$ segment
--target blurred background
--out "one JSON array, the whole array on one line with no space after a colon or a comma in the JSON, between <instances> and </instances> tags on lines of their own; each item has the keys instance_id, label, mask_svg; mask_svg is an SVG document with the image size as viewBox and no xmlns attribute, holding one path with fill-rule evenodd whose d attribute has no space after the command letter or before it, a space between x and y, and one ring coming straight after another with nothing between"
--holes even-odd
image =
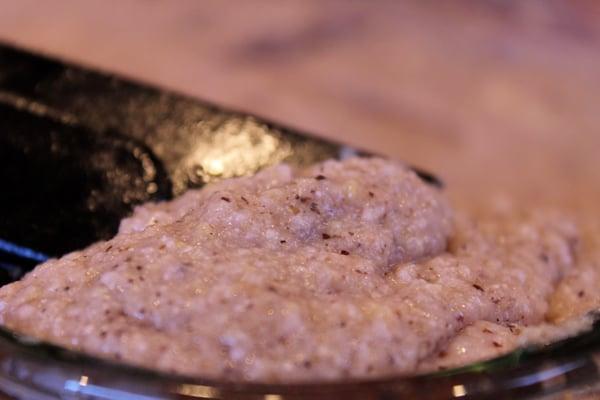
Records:
<instances>
[{"instance_id":1,"label":"blurred background","mask_svg":"<svg viewBox=\"0 0 600 400\"><path fill-rule=\"evenodd\" d=\"M498 0L462 1L316 1L239 0L235 1L75 0L57 2L0 0L0 40L167 88L239 110L247 111L297 128L402 159L435 172L447 182L450 194L459 202L480 202L495 193L504 193L521 200L539 203L558 203L579 209L598 208L600 193L600 1L504 1Z\"/></svg>"}]
</instances>

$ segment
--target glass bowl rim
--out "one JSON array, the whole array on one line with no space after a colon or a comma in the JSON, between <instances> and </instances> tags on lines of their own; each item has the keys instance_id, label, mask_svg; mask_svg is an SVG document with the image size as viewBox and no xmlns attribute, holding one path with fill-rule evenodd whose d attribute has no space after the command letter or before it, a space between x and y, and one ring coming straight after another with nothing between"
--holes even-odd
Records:
<instances>
[{"instance_id":1,"label":"glass bowl rim","mask_svg":"<svg viewBox=\"0 0 600 400\"><path fill-rule=\"evenodd\" d=\"M304 381L285 383L278 382L230 381L175 374L124 363L72 350L17 333L0 326L0 352L10 347L17 358L22 358L41 366L51 362L53 367L66 367L77 368L90 366L112 376L149 380L173 387L190 386L211 389L215 394L223 391L231 393L244 394L308 395L312 393L342 393L361 388L371 389L377 393L395 391L408 386L439 385L447 387L449 397L458 397L455 388L459 386L463 392L482 391L492 393L497 389L522 389L535 384L545 393L543 384L545 374L558 367L561 374L567 374L578 368L595 364L592 357L600 355L600 322L595 322L592 329L578 335L543 346L534 346L519 348L501 356L456 368L413 375L393 375L374 378L353 378L341 381ZM571 382L566 382L571 387L582 382ZM596 374L593 382L600 380L600 374ZM526 376L533 377L527 381ZM221 398L208 396L207 398Z\"/></svg>"}]
</instances>

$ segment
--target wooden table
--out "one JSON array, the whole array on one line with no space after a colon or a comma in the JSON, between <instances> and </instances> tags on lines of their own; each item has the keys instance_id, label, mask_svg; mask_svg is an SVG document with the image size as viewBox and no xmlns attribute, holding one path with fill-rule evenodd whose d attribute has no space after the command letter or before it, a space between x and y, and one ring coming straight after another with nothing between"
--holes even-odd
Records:
<instances>
[{"instance_id":1,"label":"wooden table","mask_svg":"<svg viewBox=\"0 0 600 400\"><path fill-rule=\"evenodd\" d=\"M56 2L0 0L0 39L172 89L238 109L245 110L310 131L399 157L437 172L447 180L453 196L474 199L500 190L528 198L595 203L600 199L600 167L600 2L590 1L370 1L226 1L72 0Z\"/></svg>"}]
</instances>

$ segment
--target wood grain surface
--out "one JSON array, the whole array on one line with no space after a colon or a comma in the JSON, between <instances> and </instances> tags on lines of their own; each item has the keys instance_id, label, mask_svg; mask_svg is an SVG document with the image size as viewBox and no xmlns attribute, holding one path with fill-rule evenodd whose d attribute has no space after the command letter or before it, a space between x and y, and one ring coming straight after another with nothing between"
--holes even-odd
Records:
<instances>
[{"instance_id":1,"label":"wood grain surface","mask_svg":"<svg viewBox=\"0 0 600 400\"><path fill-rule=\"evenodd\" d=\"M245 110L325 136L404 159L435 171L447 180L452 195L463 200L482 199L497 191L528 199L597 208L600 195L600 1L351 1L286 1L266 0L248 1L70 0L66 1L0 0L0 40L24 46L238 109Z\"/></svg>"}]
</instances>

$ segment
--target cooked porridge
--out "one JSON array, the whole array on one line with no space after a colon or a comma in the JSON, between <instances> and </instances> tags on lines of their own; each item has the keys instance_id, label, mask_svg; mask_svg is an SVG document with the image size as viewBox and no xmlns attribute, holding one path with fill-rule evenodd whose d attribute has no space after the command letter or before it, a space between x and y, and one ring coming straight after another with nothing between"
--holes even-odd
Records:
<instances>
[{"instance_id":1,"label":"cooked porridge","mask_svg":"<svg viewBox=\"0 0 600 400\"><path fill-rule=\"evenodd\" d=\"M279 382L374 377L442 369L496 356L528 343L546 343L588 328L591 321L585 316L595 303L596 269L581 247L582 236L589 237L572 217L552 209L519 210L509 204L491 204L485 213L452 208L442 191L427 184L403 164L376 158L356 158L343 161L327 161L302 170L281 163L250 177L233 179L188 192L174 201L141 206L122 223L117 237L40 265L23 279L0 289L0 322L10 329L73 349L122 362L188 375L233 380Z\"/></svg>"}]
</instances>

